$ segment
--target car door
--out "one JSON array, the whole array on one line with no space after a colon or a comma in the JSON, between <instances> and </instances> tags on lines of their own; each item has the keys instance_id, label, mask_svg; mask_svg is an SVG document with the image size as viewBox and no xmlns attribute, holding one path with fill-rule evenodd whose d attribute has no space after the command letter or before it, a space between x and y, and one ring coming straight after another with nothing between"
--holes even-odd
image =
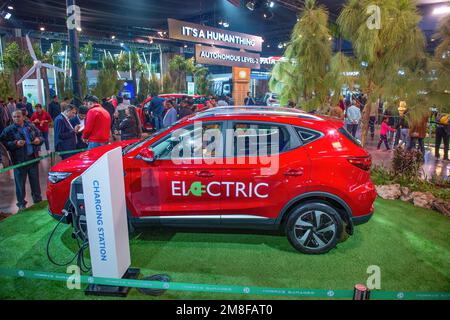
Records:
<instances>
[{"instance_id":1,"label":"car door","mask_svg":"<svg viewBox=\"0 0 450 320\"><path fill-rule=\"evenodd\" d=\"M230 121L228 126L234 133L233 139L227 134L226 158L223 170L223 183L225 189L228 183L235 188L229 192L223 191L228 197L224 199L222 213L222 223L269 223L273 223L282 209L294 194L306 191L310 165L310 161L306 150L301 147L301 141L292 126L276 123L248 121ZM233 157L228 156L233 152Z\"/></svg>"},{"instance_id":2,"label":"car door","mask_svg":"<svg viewBox=\"0 0 450 320\"><path fill-rule=\"evenodd\" d=\"M221 189L223 153L223 121L210 121L186 125L182 128L173 131L146 147L153 149L155 156L155 161L150 163L137 159L134 176L132 197L135 208L141 218L160 217L186 219L199 219L208 216L219 221L221 205ZM201 139L206 137L207 141Z\"/></svg>"}]
</instances>

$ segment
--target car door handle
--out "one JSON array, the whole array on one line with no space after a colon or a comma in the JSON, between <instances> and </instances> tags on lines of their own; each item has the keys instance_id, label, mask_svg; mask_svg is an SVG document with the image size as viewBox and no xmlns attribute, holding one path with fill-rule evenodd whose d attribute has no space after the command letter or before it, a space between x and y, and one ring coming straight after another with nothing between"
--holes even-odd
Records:
<instances>
[{"instance_id":1,"label":"car door handle","mask_svg":"<svg viewBox=\"0 0 450 320\"><path fill-rule=\"evenodd\" d=\"M299 176L303 175L304 171L303 173L303 168L299 169L290 169L284 172L284 175L287 176Z\"/></svg>"},{"instance_id":2,"label":"car door handle","mask_svg":"<svg viewBox=\"0 0 450 320\"><path fill-rule=\"evenodd\" d=\"M197 171L196 175L199 177L213 177L214 175L211 171L203 170L199 171Z\"/></svg>"}]
</instances>

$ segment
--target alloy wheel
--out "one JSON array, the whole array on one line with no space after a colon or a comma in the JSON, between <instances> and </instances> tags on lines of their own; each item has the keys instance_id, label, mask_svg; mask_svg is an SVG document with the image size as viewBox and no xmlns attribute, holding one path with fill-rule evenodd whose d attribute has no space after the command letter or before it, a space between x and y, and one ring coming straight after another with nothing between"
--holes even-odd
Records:
<instances>
[{"instance_id":1,"label":"alloy wheel","mask_svg":"<svg viewBox=\"0 0 450 320\"><path fill-rule=\"evenodd\" d=\"M297 240L300 245L308 249L317 250L325 247L332 241L336 234L337 230L337 226L334 219L328 213L318 210L311 210L300 215L294 225L294 233Z\"/></svg>"}]
</instances>

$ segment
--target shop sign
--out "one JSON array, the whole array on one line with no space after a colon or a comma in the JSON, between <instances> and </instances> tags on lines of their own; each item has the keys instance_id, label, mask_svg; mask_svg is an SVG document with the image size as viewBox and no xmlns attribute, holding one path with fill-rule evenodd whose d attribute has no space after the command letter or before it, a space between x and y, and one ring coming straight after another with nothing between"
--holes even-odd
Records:
<instances>
[{"instance_id":1,"label":"shop sign","mask_svg":"<svg viewBox=\"0 0 450 320\"><path fill-rule=\"evenodd\" d=\"M168 18L169 33L169 37L173 39L213 45L229 47L259 52L262 52L262 43L263 41L261 37L247 34L230 31L217 28L200 25Z\"/></svg>"},{"instance_id":2,"label":"shop sign","mask_svg":"<svg viewBox=\"0 0 450 320\"><path fill-rule=\"evenodd\" d=\"M241 67L255 69L260 69L260 55L255 53L246 52L219 48L206 46L196 45L195 55L196 57L196 62L200 64L207 64L227 66L236 67Z\"/></svg>"}]
</instances>

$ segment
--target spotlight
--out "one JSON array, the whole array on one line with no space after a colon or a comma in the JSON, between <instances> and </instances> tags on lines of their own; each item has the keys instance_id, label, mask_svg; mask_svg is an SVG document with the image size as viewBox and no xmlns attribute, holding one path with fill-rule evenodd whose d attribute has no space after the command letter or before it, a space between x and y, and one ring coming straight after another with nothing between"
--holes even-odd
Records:
<instances>
[{"instance_id":1,"label":"spotlight","mask_svg":"<svg viewBox=\"0 0 450 320\"><path fill-rule=\"evenodd\" d=\"M153 44L153 38L150 39L150 44Z\"/></svg>"},{"instance_id":2,"label":"spotlight","mask_svg":"<svg viewBox=\"0 0 450 320\"><path fill-rule=\"evenodd\" d=\"M14 7L12 5L8 5L7 9L8 8L10 10L14 10Z\"/></svg>"},{"instance_id":3,"label":"spotlight","mask_svg":"<svg viewBox=\"0 0 450 320\"><path fill-rule=\"evenodd\" d=\"M81 29L80 27L75 29L79 32L83 31L82 30L82 28Z\"/></svg>"},{"instance_id":4,"label":"spotlight","mask_svg":"<svg viewBox=\"0 0 450 320\"><path fill-rule=\"evenodd\" d=\"M229 27L229 23L226 21L224 22L223 23L223 27L228 28Z\"/></svg>"},{"instance_id":5,"label":"spotlight","mask_svg":"<svg viewBox=\"0 0 450 320\"><path fill-rule=\"evenodd\" d=\"M283 43L279 43L278 46L279 49L282 49L283 47Z\"/></svg>"},{"instance_id":6,"label":"spotlight","mask_svg":"<svg viewBox=\"0 0 450 320\"><path fill-rule=\"evenodd\" d=\"M221 19L218 23L219 25L223 25L223 21Z\"/></svg>"},{"instance_id":7,"label":"spotlight","mask_svg":"<svg viewBox=\"0 0 450 320\"><path fill-rule=\"evenodd\" d=\"M9 20L12 16L12 14L11 13L6 11L2 11L1 14L1 15L4 19Z\"/></svg>"},{"instance_id":8,"label":"spotlight","mask_svg":"<svg viewBox=\"0 0 450 320\"><path fill-rule=\"evenodd\" d=\"M187 44L183 44L185 45L182 47L187 48L188 47Z\"/></svg>"},{"instance_id":9,"label":"spotlight","mask_svg":"<svg viewBox=\"0 0 450 320\"><path fill-rule=\"evenodd\" d=\"M113 40L117 37L114 35L112 35L111 38Z\"/></svg>"},{"instance_id":10,"label":"spotlight","mask_svg":"<svg viewBox=\"0 0 450 320\"><path fill-rule=\"evenodd\" d=\"M121 41L120 46L123 47L124 45L123 41L122 43Z\"/></svg>"},{"instance_id":11,"label":"spotlight","mask_svg":"<svg viewBox=\"0 0 450 320\"><path fill-rule=\"evenodd\" d=\"M256 6L256 2L254 1L248 1L246 5L247 9L251 11L254 11Z\"/></svg>"},{"instance_id":12,"label":"spotlight","mask_svg":"<svg viewBox=\"0 0 450 320\"><path fill-rule=\"evenodd\" d=\"M40 29L40 31L45 31L45 27L41 26Z\"/></svg>"},{"instance_id":13,"label":"spotlight","mask_svg":"<svg viewBox=\"0 0 450 320\"><path fill-rule=\"evenodd\" d=\"M263 18L266 19L271 19L273 16L273 12L267 9L268 10L263 10L262 13Z\"/></svg>"},{"instance_id":14,"label":"spotlight","mask_svg":"<svg viewBox=\"0 0 450 320\"><path fill-rule=\"evenodd\" d=\"M438 7L433 10L433 15L441 15L450 13L450 6L440 6L442 7Z\"/></svg>"},{"instance_id":15,"label":"spotlight","mask_svg":"<svg viewBox=\"0 0 450 320\"><path fill-rule=\"evenodd\" d=\"M275 5L274 1L268 1L267 6L271 8L273 8Z\"/></svg>"}]
</instances>

